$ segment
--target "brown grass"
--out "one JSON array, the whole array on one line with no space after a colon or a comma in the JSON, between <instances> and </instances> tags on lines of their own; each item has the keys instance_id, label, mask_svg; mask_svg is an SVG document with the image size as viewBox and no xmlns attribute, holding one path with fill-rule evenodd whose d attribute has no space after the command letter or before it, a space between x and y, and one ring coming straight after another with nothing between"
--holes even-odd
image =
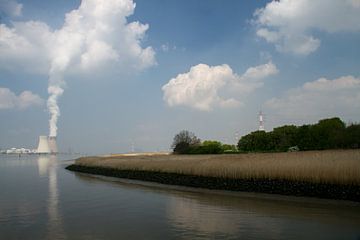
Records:
<instances>
[{"instance_id":1,"label":"brown grass","mask_svg":"<svg viewBox=\"0 0 360 240\"><path fill-rule=\"evenodd\" d=\"M155 171L185 174L212 177L218 177L242 179L278 179L296 181L304 181L318 183L324 183L347 184L360 185L360 150L328 150L324 151L295 152L287 153L265 153L222 155L137 155L132 156L123 155L96 157L86 157L77 159L75 164L79 165L88 166L112 168L124 170L132 170Z\"/></svg>"}]
</instances>

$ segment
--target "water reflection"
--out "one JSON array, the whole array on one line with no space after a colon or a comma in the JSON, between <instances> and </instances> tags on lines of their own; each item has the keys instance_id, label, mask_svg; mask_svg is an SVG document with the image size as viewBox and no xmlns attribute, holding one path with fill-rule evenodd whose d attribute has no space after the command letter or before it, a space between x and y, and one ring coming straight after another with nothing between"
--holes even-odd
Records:
<instances>
[{"instance_id":1,"label":"water reflection","mask_svg":"<svg viewBox=\"0 0 360 240\"><path fill-rule=\"evenodd\" d=\"M182 193L180 192L170 197L167 211L168 218L175 229L184 233L184 239L190 231L196 239L205 239L209 237L219 239L225 238L228 239L249 238L262 239L304 239L323 232L325 233L318 237L323 238L335 239L341 236L336 230L346 228L355 230L359 228L360 224L360 211L359 204L339 202L331 200L327 201L307 198L301 198L297 199L292 197L274 196L270 196L258 194L238 194L222 195L203 193ZM359 236L360 231L356 230L355 236Z\"/></svg>"},{"instance_id":2,"label":"water reflection","mask_svg":"<svg viewBox=\"0 0 360 240\"><path fill-rule=\"evenodd\" d=\"M317 237L321 239L338 239L344 236L344 231L349 233L348 237L360 237L360 205L356 203L330 200L307 198L289 197L264 194L238 193L228 193L220 191L213 191L160 185L142 182L88 175L75 173L79 180L98 185L111 185L116 186L120 189L126 189L154 194L159 198L166 198L165 212L167 221L171 226L177 237L183 239L272 239L304 239Z\"/></svg>"},{"instance_id":3,"label":"water reflection","mask_svg":"<svg viewBox=\"0 0 360 240\"><path fill-rule=\"evenodd\" d=\"M62 222L62 217L59 213L59 195L57 179L57 155L40 155L37 160L38 165L39 177L48 177L48 193L47 208L48 218L47 227L48 225L47 238L50 239L65 239L65 233L63 229Z\"/></svg>"},{"instance_id":4,"label":"water reflection","mask_svg":"<svg viewBox=\"0 0 360 240\"><path fill-rule=\"evenodd\" d=\"M30 155L19 155L13 154L15 155L4 154L0 154L0 166L4 168L7 167L22 167L33 166L34 164L34 157L36 156Z\"/></svg>"},{"instance_id":5,"label":"water reflection","mask_svg":"<svg viewBox=\"0 0 360 240\"><path fill-rule=\"evenodd\" d=\"M198 235L205 235L210 236L215 234L224 235L233 235L237 233L239 228L238 225L240 220L237 215L231 214L230 208L229 210L219 207L203 204L198 201L198 200L186 198L172 197L169 202L167 210L167 214L170 221L174 227L181 230L194 232Z\"/></svg>"},{"instance_id":6,"label":"water reflection","mask_svg":"<svg viewBox=\"0 0 360 240\"><path fill-rule=\"evenodd\" d=\"M230 196L224 197L207 195L201 196L189 195L185 197L172 197L169 202L167 210L168 219L175 229L184 233L183 239L186 239L188 233L192 233L195 239L205 239L209 237L217 239L236 239L240 238L281 239L281 234L284 227L284 221L279 221L279 217L269 215L265 212L257 211L248 205L246 200L242 199L236 199ZM264 203L258 201L255 205Z\"/></svg>"},{"instance_id":7,"label":"water reflection","mask_svg":"<svg viewBox=\"0 0 360 240\"><path fill-rule=\"evenodd\" d=\"M283 196L236 193L227 193L152 184L151 183L102 177L76 173L67 171L63 168L72 162L62 159L74 159L75 156L31 156L16 158L12 156L0 156L0 239L168 239L330 239L358 239L360 235L360 204L340 201L332 201L296 198L288 198Z\"/></svg>"}]
</instances>

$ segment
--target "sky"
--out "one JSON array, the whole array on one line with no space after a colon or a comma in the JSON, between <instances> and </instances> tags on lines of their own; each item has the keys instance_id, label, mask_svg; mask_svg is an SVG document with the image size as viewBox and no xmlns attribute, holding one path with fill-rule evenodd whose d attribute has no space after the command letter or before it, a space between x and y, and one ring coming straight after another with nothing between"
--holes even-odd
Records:
<instances>
[{"instance_id":1,"label":"sky","mask_svg":"<svg viewBox=\"0 0 360 240\"><path fill-rule=\"evenodd\" d=\"M93 0L42 1L38 0L0 0L0 149L15 147L36 148L40 134L56 136L60 151L91 154L114 153L134 151L168 151L176 133L184 129L194 132L201 140L217 140L234 145L238 138L258 129L258 112L263 111L266 131L284 124L310 124L324 118L339 116L345 123L360 122L360 0L282 0L278 1L198 0L115 0L111 1Z\"/></svg>"}]
</instances>

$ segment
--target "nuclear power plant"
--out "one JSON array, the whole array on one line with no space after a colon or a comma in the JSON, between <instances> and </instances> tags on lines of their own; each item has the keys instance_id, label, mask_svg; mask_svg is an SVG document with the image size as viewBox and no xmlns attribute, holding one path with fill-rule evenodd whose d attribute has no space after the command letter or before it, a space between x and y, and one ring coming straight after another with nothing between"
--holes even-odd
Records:
<instances>
[{"instance_id":1,"label":"nuclear power plant","mask_svg":"<svg viewBox=\"0 0 360 240\"><path fill-rule=\"evenodd\" d=\"M56 141L56 137L52 136L48 137L49 136L39 136L39 142L37 150L38 155L39 154L57 154L58 152Z\"/></svg>"},{"instance_id":2,"label":"nuclear power plant","mask_svg":"<svg viewBox=\"0 0 360 240\"><path fill-rule=\"evenodd\" d=\"M56 137L54 136L49 136L48 140L50 149L50 153L55 154L59 153L58 152L56 140Z\"/></svg>"}]
</instances>

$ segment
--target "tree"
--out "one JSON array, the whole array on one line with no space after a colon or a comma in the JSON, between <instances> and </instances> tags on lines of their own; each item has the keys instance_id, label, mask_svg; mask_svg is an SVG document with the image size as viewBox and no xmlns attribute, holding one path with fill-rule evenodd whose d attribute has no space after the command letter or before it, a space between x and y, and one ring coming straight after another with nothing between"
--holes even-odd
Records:
<instances>
[{"instance_id":1,"label":"tree","mask_svg":"<svg viewBox=\"0 0 360 240\"><path fill-rule=\"evenodd\" d=\"M319 121L318 123L312 126L311 131L313 137L315 141L314 140L315 145L315 149L329 149L340 148L343 142L342 137L344 135L345 131L345 124L339 118L335 117L335 118L324 119Z\"/></svg>"},{"instance_id":2,"label":"tree","mask_svg":"<svg viewBox=\"0 0 360 240\"><path fill-rule=\"evenodd\" d=\"M360 124L351 124L346 128L345 137L345 142L344 144L346 148L360 148Z\"/></svg>"},{"instance_id":3,"label":"tree","mask_svg":"<svg viewBox=\"0 0 360 240\"><path fill-rule=\"evenodd\" d=\"M186 130L182 130L177 134L175 135L171 148L172 148L174 153L181 154L189 153L191 147L198 145L202 142L201 141L198 137L197 139L196 135L192 132L190 132Z\"/></svg>"},{"instance_id":4,"label":"tree","mask_svg":"<svg viewBox=\"0 0 360 240\"><path fill-rule=\"evenodd\" d=\"M297 127L293 125L286 125L284 126L275 128L272 132L272 137L273 147L275 151L287 151L289 147L297 145L296 137L297 131Z\"/></svg>"},{"instance_id":5,"label":"tree","mask_svg":"<svg viewBox=\"0 0 360 240\"><path fill-rule=\"evenodd\" d=\"M173 152L177 154L185 154L190 152L191 150L190 144L185 142L180 142L174 147Z\"/></svg>"},{"instance_id":6,"label":"tree","mask_svg":"<svg viewBox=\"0 0 360 240\"><path fill-rule=\"evenodd\" d=\"M238 147L239 151L248 152L255 151L286 151L291 147L297 147L301 150L317 150L328 149L351 148L359 148L360 144L360 124L353 124L346 127L344 122L338 117L326 119L320 120L317 124L309 125L304 125L299 127L292 125L287 125L275 128L270 132L259 131L253 132L241 138L238 143Z\"/></svg>"},{"instance_id":7,"label":"tree","mask_svg":"<svg viewBox=\"0 0 360 240\"><path fill-rule=\"evenodd\" d=\"M311 135L311 125L303 125L298 128L296 138L297 142L296 145L298 146L300 150L309 150L313 149L315 144Z\"/></svg>"},{"instance_id":8,"label":"tree","mask_svg":"<svg viewBox=\"0 0 360 240\"><path fill-rule=\"evenodd\" d=\"M251 152L252 151L258 151L260 152L272 150L273 148L272 146L271 133L267 133L264 131L255 131L241 138L238 143L238 147L239 151Z\"/></svg>"}]
</instances>

